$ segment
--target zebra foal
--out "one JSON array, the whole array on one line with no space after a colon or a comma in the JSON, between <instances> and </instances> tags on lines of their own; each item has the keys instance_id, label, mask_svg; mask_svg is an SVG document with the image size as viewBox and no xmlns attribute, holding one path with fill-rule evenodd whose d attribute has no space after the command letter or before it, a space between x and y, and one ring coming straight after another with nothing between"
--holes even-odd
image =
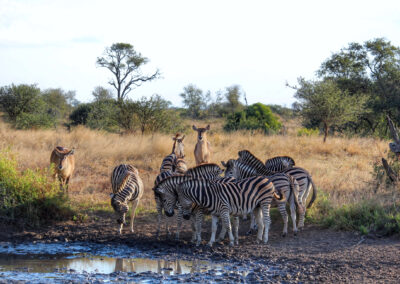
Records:
<instances>
[{"instance_id":1,"label":"zebra foal","mask_svg":"<svg viewBox=\"0 0 400 284\"><path fill-rule=\"evenodd\" d=\"M125 223L125 218L126 214L129 210L128 202L132 202L132 207L130 223L130 229L133 234L134 230L133 227L135 212L140 199L143 194L144 188L143 183L140 177L137 169L131 165L126 164L122 164L114 168L111 177L112 193L110 194L111 200L111 204L114 210L118 214L117 223L120 225L119 230L119 234L123 233L122 232L123 226Z\"/></svg>"}]
</instances>

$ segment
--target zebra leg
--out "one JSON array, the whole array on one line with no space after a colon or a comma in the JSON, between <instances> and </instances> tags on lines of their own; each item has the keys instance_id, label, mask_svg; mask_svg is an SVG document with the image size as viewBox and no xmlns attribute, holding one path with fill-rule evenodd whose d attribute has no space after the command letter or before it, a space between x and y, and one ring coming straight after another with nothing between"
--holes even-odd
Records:
<instances>
[{"instance_id":1,"label":"zebra leg","mask_svg":"<svg viewBox=\"0 0 400 284\"><path fill-rule=\"evenodd\" d=\"M232 232L232 227L231 225L229 211L227 210L221 214L222 228L221 232L224 231L228 231L228 232L230 243L229 245L232 246L234 245L234 238ZM225 233L224 234L225 236Z\"/></svg>"},{"instance_id":2,"label":"zebra leg","mask_svg":"<svg viewBox=\"0 0 400 284\"><path fill-rule=\"evenodd\" d=\"M271 223L270 212L270 208L271 204L269 203L265 203L267 204L262 205L262 210L264 221L264 231L263 242L265 243L269 242L268 241L269 228Z\"/></svg>"},{"instance_id":3,"label":"zebra leg","mask_svg":"<svg viewBox=\"0 0 400 284\"><path fill-rule=\"evenodd\" d=\"M176 240L179 240L180 231L182 223L183 215L182 207L179 204L178 207L178 213L176 219L177 217L177 227L176 236Z\"/></svg>"},{"instance_id":4,"label":"zebra leg","mask_svg":"<svg viewBox=\"0 0 400 284\"><path fill-rule=\"evenodd\" d=\"M236 215L233 219L233 227L234 239L235 245L238 245L239 243L238 231L239 227L239 217L237 216Z\"/></svg>"},{"instance_id":5,"label":"zebra leg","mask_svg":"<svg viewBox=\"0 0 400 284\"><path fill-rule=\"evenodd\" d=\"M288 215L286 209L286 200L282 202L278 201L278 208L283 219L284 226L283 227L282 237L286 237L288 230Z\"/></svg>"},{"instance_id":6,"label":"zebra leg","mask_svg":"<svg viewBox=\"0 0 400 284\"><path fill-rule=\"evenodd\" d=\"M309 183L307 188L301 197L299 195L299 198L301 198L303 207L304 210L299 214L299 220L298 229L302 230L304 226L304 222L306 210L306 204L307 198L311 188L311 183Z\"/></svg>"},{"instance_id":7,"label":"zebra leg","mask_svg":"<svg viewBox=\"0 0 400 284\"><path fill-rule=\"evenodd\" d=\"M192 235L191 242L194 243L196 242L197 238L197 232L196 225L197 227L196 221L194 216L191 217L192 221L191 225L192 229Z\"/></svg>"},{"instance_id":8,"label":"zebra leg","mask_svg":"<svg viewBox=\"0 0 400 284\"><path fill-rule=\"evenodd\" d=\"M218 217L214 215L212 215L212 231L210 240L208 244L211 248L212 246L215 241L215 237L217 229Z\"/></svg>"},{"instance_id":9,"label":"zebra leg","mask_svg":"<svg viewBox=\"0 0 400 284\"><path fill-rule=\"evenodd\" d=\"M253 212L251 212L250 215L251 217L251 221L249 231L246 232L246 235L250 235L257 230L257 225L255 216Z\"/></svg>"},{"instance_id":10,"label":"zebra leg","mask_svg":"<svg viewBox=\"0 0 400 284\"><path fill-rule=\"evenodd\" d=\"M296 224L296 206L294 200L294 196L292 193L292 195L289 202L290 206L291 219L292 221L294 235L296 236L298 232Z\"/></svg>"},{"instance_id":11,"label":"zebra leg","mask_svg":"<svg viewBox=\"0 0 400 284\"><path fill-rule=\"evenodd\" d=\"M161 225L163 217L161 205L156 198L157 219L157 229L155 237L158 239L159 237Z\"/></svg>"},{"instance_id":12,"label":"zebra leg","mask_svg":"<svg viewBox=\"0 0 400 284\"><path fill-rule=\"evenodd\" d=\"M217 240L217 242L222 242L225 238L226 233L227 229L228 228L224 226L223 223L222 215L220 216L221 224L221 230L219 236Z\"/></svg>"},{"instance_id":13,"label":"zebra leg","mask_svg":"<svg viewBox=\"0 0 400 284\"><path fill-rule=\"evenodd\" d=\"M264 228L264 224L262 220L263 219L261 207L257 207L254 211L254 216L255 214L256 221L258 225L257 239L257 243L261 242L262 240L263 232Z\"/></svg>"},{"instance_id":14,"label":"zebra leg","mask_svg":"<svg viewBox=\"0 0 400 284\"><path fill-rule=\"evenodd\" d=\"M123 213L122 217L122 221L119 228L119 233L121 236L122 232L123 226L125 222L125 215L127 214Z\"/></svg>"},{"instance_id":15,"label":"zebra leg","mask_svg":"<svg viewBox=\"0 0 400 284\"><path fill-rule=\"evenodd\" d=\"M196 233L197 237L196 246L199 246L201 243L201 234L202 226L203 216L203 212L200 208L196 214L196 218L195 216L196 222Z\"/></svg>"},{"instance_id":16,"label":"zebra leg","mask_svg":"<svg viewBox=\"0 0 400 284\"><path fill-rule=\"evenodd\" d=\"M133 226L134 222L135 214L136 209L139 203L139 199L137 199L133 201L132 202L131 214L130 223L130 227L132 234L134 231Z\"/></svg>"}]
</instances>

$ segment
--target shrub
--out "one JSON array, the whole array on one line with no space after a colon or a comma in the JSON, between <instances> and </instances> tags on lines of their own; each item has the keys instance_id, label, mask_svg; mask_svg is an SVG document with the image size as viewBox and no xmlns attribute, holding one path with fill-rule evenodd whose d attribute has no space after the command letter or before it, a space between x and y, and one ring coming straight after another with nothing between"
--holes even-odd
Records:
<instances>
[{"instance_id":1,"label":"shrub","mask_svg":"<svg viewBox=\"0 0 400 284\"><path fill-rule=\"evenodd\" d=\"M300 128L297 132L297 136L305 136L309 137L314 136L318 136L319 134L319 129L317 128L314 129L310 128Z\"/></svg>"},{"instance_id":2,"label":"shrub","mask_svg":"<svg viewBox=\"0 0 400 284\"><path fill-rule=\"evenodd\" d=\"M321 224L322 226L332 228L338 230L359 230L362 234L375 233L385 235L391 235L400 233L400 211L399 204L394 203L392 206L384 206L375 200L364 200L357 203L349 203L338 207L334 207L331 202L328 194L322 192L314 204L312 208L307 211L307 219L314 223Z\"/></svg>"},{"instance_id":3,"label":"shrub","mask_svg":"<svg viewBox=\"0 0 400 284\"><path fill-rule=\"evenodd\" d=\"M31 129L48 128L55 127L56 125L56 121L55 117L46 113L21 113L17 118L15 123L15 127L18 129Z\"/></svg>"},{"instance_id":4,"label":"shrub","mask_svg":"<svg viewBox=\"0 0 400 284\"><path fill-rule=\"evenodd\" d=\"M223 129L227 131L246 130L262 130L266 134L272 133L278 131L282 126L275 115L274 115L269 107L260 103L256 103L248 107L243 111L237 112L227 117L227 121Z\"/></svg>"},{"instance_id":5,"label":"shrub","mask_svg":"<svg viewBox=\"0 0 400 284\"><path fill-rule=\"evenodd\" d=\"M68 204L68 198L59 192L59 186L57 182L49 180L49 174L48 170L27 170L23 172L18 171L18 166L15 157L8 151L4 150L0 152L0 209L1 215L6 221L15 222L36 226L52 221L66 219L72 217L72 212Z\"/></svg>"}]
</instances>

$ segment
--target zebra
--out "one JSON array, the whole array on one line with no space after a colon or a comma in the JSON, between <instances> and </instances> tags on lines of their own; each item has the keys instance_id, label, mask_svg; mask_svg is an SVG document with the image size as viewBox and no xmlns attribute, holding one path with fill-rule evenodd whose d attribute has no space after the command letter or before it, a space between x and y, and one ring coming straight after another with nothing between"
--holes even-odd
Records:
<instances>
[{"instance_id":1,"label":"zebra","mask_svg":"<svg viewBox=\"0 0 400 284\"><path fill-rule=\"evenodd\" d=\"M156 205L157 215L157 225L156 238L158 238L160 233L161 225L163 217L162 211L163 207L161 197L162 196L155 191L154 192L154 196ZM162 172L158 175L157 176L154 183L154 187L153 189L161 182L168 177L172 176L175 174L171 171L166 171ZM168 237L171 233L169 229L169 226L168 221L163 222L165 223L166 234ZM179 238L179 233L177 230L177 236L175 237Z\"/></svg>"},{"instance_id":2,"label":"zebra","mask_svg":"<svg viewBox=\"0 0 400 284\"><path fill-rule=\"evenodd\" d=\"M267 160L266 159L265 165L268 170L273 172L276 173L281 172L286 169L295 166L295 160L288 156L278 156L276 157L271 158Z\"/></svg>"},{"instance_id":3,"label":"zebra","mask_svg":"<svg viewBox=\"0 0 400 284\"><path fill-rule=\"evenodd\" d=\"M175 161L175 169L174 173L177 174L185 174L187 170L186 160L185 162L184 157L177 157Z\"/></svg>"},{"instance_id":4,"label":"zebra","mask_svg":"<svg viewBox=\"0 0 400 284\"><path fill-rule=\"evenodd\" d=\"M178 200L182 207L184 219L190 219L192 204L194 203L210 212L212 216L212 233L208 246L212 246L215 241L218 217L222 219L222 228L219 239L223 239L227 230L229 237L231 246L238 243L238 224L234 224L234 229L235 239L232 233L232 229L230 219L230 215L238 216L251 213L255 210L259 227L257 238L258 242L262 241L267 244L268 238L269 226L271 222L269 214L271 202L273 198L283 201L284 197L276 191L274 186L268 178L261 176L256 176L236 182L220 183L212 183L203 179L195 179L189 180L180 184L177 189ZM238 218L233 221L238 223ZM262 210L263 215L259 214Z\"/></svg>"},{"instance_id":5,"label":"zebra","mask_svg":"<svg viewBox=\"0 0 400 284\"><path fill-rule=\"evenodd\" d=\"M277 201L277 206L283 219L284 224L283 229L282 235L284 238L287 234L288 221L288 217L286 209L286 200L289 204L294 234L296 235L298 231L296 224L296 207L301 215L303 211L303 207L298 200L299 184L294 178L287 174L283 173L279 173L269 176L267 176L271 181L274 185L276 190L284 194L286 198L284 201ZM255 169L248 165L243 164L234 160L228 160L228 162L222 164L227 167L225 172L225 176L231 176L239 180L250 177L259 175ZM251 219L250 230L246 233L250 235L255 228L255 218L254 214L251 214Z\"/></svg>"},{"instance_id":6,"label":"zebra","mask_svg":"<svg viewBox=\"0 0 400 284\"><path fill-rule=\"evenodd\" d=\"M144 188L143 183L140 177L137 169L131 165L126 164L122 164L114 168L111 177L112 193L110 194L111 200L111 204L113 208L116 212L118 216L117 223L120 224L119 231L121 235L123 226L125 223L125 216L129 209L128 202L131 201L132 203L132 207L130 225L131 232L133 233L134 231L133 227L135 211L140 199L143 194Z\"/></svg>"},{"instance_id":7,"label":"zebra","mask_svg":"<svg viewBox=\"0 0 400 284\"><path fill-rule=\"evenodd\" d=\"M310 174L304 169L300 167L293 167L285 170L282 172L292 176L298 182L299 186L299 202L302 206L303 210L299 214L299 218L298 229L304 228L304 221L305 217L306 209L310 208L316 198L317 194L317 189L314 183ZM271 171L267 169L263 163L250 152L246 150L242 150L244 151L239 151L239 158L237 161L244 163L250 167L252 171L256 171L260 175L264 175L268 176L271 172ZM311 200L306 208L306 201L312 186L313 190L313 194Z\"/></svg>"},{"instance_id":8,"label":"zebra","mask_svg":"<svg viewBox=\"0 0 400 284\"><path fill-rule=\"evenodd\" d=\"M174 141L173 144L171 153L164 158L161 165L160 170L160 172L171 171L175 172L176 170L177 158L184 158L184 146L183 141L185 137L185 134L182 138L178 132L172 139Z\"/></svg>"},{"instance_id":9,"label":"zebra","mask_svg":"<svg viewBox=\"0 0 400 284\"><path fill-rule=\"evenodd\" d=\"M194 167L190 169L186 172L185 176L173 176L172 178L168 178L164 180L159 184L155 188L155 194L159 195L161 200L162 205L164 208L164 213L168 216L174 216L174 209L178 207L177 205L176 192L176 188L180 183L190 179L197 178L203 178L209 180L213 182L226 182L233 181L233 178L221 178L220 175L223 171L217 164L213 164L204 164ZM196 242L197 245L199 245L201 241L201 226L204 212L199 207L193 207L193 214L194 220L192 220L192 230L193 228L192 242ZM181 214L178 210L178 218L181 218ZM167 207L170 210L166 210Z\"/></svg>"}]
</instances>

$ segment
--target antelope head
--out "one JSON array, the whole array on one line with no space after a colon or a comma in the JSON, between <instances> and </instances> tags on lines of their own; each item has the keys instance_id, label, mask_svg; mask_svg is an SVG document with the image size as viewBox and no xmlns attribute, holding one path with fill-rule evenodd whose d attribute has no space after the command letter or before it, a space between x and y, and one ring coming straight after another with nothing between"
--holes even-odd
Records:
<instances>
[{"instance_id":1,"label":"antelope head","mask_svg":"<svg viewBox=\"0 0 400 284\"><path fill-rule=\"evenodd\" d=\"M197 137L198 141L204 141L202 140L206 137L206 133L209 129L210 131L210 125L208 125L204 128L198 128L194 125L192 126L193 130L194 130L198 132L198 136Z\"/></svg>"}]
</instances>

